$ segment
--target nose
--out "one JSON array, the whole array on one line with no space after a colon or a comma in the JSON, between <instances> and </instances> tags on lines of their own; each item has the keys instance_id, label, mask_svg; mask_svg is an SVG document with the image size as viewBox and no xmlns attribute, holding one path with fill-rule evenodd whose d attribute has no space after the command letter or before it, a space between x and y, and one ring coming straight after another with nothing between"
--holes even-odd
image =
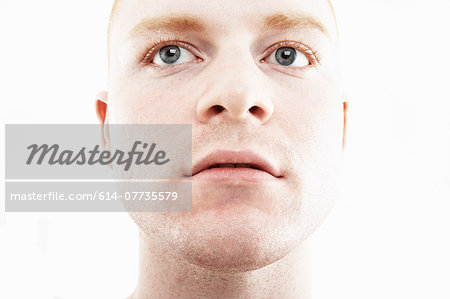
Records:
<instances>
[{"instance_id":1,"label":"nose","mask_svg":"<svg viewBox=\"0 0 450 299\"><path fill-rule=\"evenodd\" d=\"M242 55L240 59L234 59L234 63L230 64L219 64L211 65L204 79L206 90L197 102L197 117L201 123L220 122L226 121L231 122L250 122L254 124L264 124L271 118L274 109L273 103L267 90L263 75L255 63L250 55Z\"/></svg>"}]
</instances>

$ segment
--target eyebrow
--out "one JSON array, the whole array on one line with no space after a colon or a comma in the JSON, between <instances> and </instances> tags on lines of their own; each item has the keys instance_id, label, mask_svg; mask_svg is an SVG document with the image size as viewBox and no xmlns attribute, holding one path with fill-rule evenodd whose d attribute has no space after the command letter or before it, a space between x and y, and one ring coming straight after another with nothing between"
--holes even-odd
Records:
<instances>
[{"instance_id":1,"label":"eyebrow","mask_svg":"<svg viewBox=\"0 0 450 299\"><path fill-rule=\"evenodd\" d=\"M199 32L206 31L206 24L199 18L191 15L184 14L180 15L172 15L149 18L144 19L132 28L129 34L129 37L132 38L146 33L150 31L156 32L160 31L183 32Z\"/></svg>"},{"instance_id":2,"label":"eyebrow","mask_svg":"<svg viewBox=\"0 0 450 299\"><path fill-rule=\"evenodd\" d=\"M263 30L283 30L287 31L298 27L305 28L317 29L323 33L327 34L326 27L321 22L314 18L310 16L301 13L293 12L286 12L282 13L279 13L266 17L264 23Z\"/></svg>"},{"instance_id":3,"label":"eyebrow","mask_svg":"<svg viewBox=\"0 0 450 299\"><path fill-rule=\"evenodd\" d=\"M144 19L132 28L129 34L129 38L133 38L147 33L148 32L160 32L167 31L180 33L185 32L206 32L208 27L205 22L198 17L188 14L177 14L175 15L171 15L147 18ZM263 17L262 29L266 31L271 30L277 30L288 31L299 27L302 28L307 28L316 29L326 34L327 32L326 27L318 20L302 13L292 12L283 12Z\"/></svg>"}]
</instances>

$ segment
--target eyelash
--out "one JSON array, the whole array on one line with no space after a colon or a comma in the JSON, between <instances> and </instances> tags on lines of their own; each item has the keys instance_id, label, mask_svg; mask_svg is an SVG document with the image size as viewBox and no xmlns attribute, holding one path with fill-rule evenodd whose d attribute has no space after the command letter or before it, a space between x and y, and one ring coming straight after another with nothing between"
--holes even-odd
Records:
<instances>
[{"instance_id":1,"label":"eyelash","mask_svg":"<svg viewBox=\"0 0 450 299\"><path fill-rule=\"evenodd\" d=\"M307 56L308 60L312 61L312 65L309 66L314 66L319 64L321 63L321 59L317 51L307 44L303 42L289 41L283 41L274 44L267 49L264 53L264 58L259 61L263 63L264 63L267 58L274 52L278 49L284 47L291 47L299 51ZM291 68L293 67L286 66L284 67Z\"/></svg>"},{"instance_id":2,"label":"eyelash","mask_svg":"<svg viewBox=\"0 0 450 299\"><path fill-rule=\"evenodd\" d=\"M313 63L308 66L313 66L317 65L321 63L321 59L317 51L307 44L303 42L289 41L283 41L274 44L267 49L264 53L264 58L261 59L260 62L264 63L267 58L275 51L279 48L284 47L291 47L298 50L307 56L308 59ZM200 52L196 48L189 44L184 42L181 42L182 38L180 37L169 37L167 38L162 38L153 43L149 50L144 53L143 57L139 60L146 66L152 66L151 62L160 49L167 45L176 45L198 53ZM172 67L174 66L155 66L159 68ZM289 65L285 67L290 68ZM193 53L194 56L198 56L196 55Z\"/></svg>"},{"instance_id":3,"label":"eyelash","mask_svg":"<svg viewBox=\"0 0 450 299\"><path fill-rule=\"evenodd\" d=\"M179 37L173 37L169 38L162 38L153 43L153 44L148 51L147 50L141 60L144 65L151 65L151 62L156 54L160 51L159 50L165 46L170 45L174 45L179 46L198 53L199 51L194 47L187 43L179 41L183 38ZM165 67L159 66L157 67L161 68ZM196 56L194 53L192 55Z\"/></svg>"}]
</instances>

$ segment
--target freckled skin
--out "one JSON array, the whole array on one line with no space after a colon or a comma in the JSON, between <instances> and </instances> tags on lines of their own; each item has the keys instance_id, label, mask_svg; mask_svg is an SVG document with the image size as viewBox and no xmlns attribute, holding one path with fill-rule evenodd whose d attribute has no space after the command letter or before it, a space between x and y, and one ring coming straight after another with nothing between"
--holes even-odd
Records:
<instances>
[{"instance_id":1,"label":"freckled skin","mask_svg":"<svg viewBox=\"0 0 450 299\"><path fill-rule=\"evenodd\" d=\"M120 3L116 8L110 39L110 72L108 93L102 93L102 99L107 105L97 104L100 120L105 123L188 123L193 125L193 161L216 149L249 149L271 158L284 176L265 184L193 182L192 213L129 213L140 229L140 266L139 283L131 298L191 298L195 297L216 298L309 298L308 269L308 238L324 220L332 208L337 194L344 133L344 103L340 84L335 23L328 2L312 0L252 1L208 1L192 0L158 1L134 0ZM142 18L182 12L194 14L213 26L210 34L180 34L183 41L191 43L202 52L202 61L186 63L183 67L167 68L163 71L148 67L137 68L136 57L142 56L157 37L151 35L134 43L126 40L127 33ZM259 59L268 47L283 40L301 41L313 47L320 57L320 63L313 67L300 68L294 71ZM328 37L313 30L269 33L254 31L262 16L280 11L292 11L305 13L318 19L328 29ZM216 105L223 106L222 110L209 109Z\"/></svg>"}]
</instances>

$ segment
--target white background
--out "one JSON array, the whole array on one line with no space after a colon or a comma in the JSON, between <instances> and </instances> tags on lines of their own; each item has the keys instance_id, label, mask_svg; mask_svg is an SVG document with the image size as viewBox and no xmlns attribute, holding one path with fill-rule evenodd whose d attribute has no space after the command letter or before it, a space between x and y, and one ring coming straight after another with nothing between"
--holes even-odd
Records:
<instances>
[{"instance_id":1,"label":"white background","mask_svg":"<svg viewBox=\"0 0 450 299\"><path fill-rule=\"evenodd\" d=\"M408 1L390 0L335 0L335 6L341 33L342 53L350 109L345 179L343 195L329 219L313 236L313 298L450 298L450 16L450 0ZM1 123L97 123L93 101L98 90L106 89L106 30L111 1L0 0L0 75ZM137 277L137 228L125 213L0 213L0 298L125 298L134 288ZM1 205L4 211L4 186L0 183ZM0 162L4 170L4 146L0 150ZM2 146L5 132L2 128L0 135Z\"/></svg>"}]
</instances>

